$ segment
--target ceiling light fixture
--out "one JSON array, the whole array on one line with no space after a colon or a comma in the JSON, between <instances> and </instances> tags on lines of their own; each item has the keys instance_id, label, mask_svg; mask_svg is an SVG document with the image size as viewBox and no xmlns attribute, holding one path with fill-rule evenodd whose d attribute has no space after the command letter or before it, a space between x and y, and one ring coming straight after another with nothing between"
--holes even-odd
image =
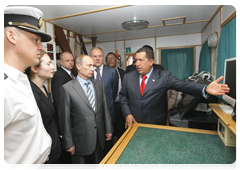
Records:
<instances>
[{"instance_id":1,"label":"ceiling light fixture","mask_svg":"<svg viewBox=\"0 0 240 170\"><path fill-rule=\"evenodd\" d=\"M134 17L134 20L127 21L122 23L122 27L125 29L132 30L138 30L143 29L148 27L149 22L142 20L136 20L136 17Z\"/></svg>"}]
</instances>

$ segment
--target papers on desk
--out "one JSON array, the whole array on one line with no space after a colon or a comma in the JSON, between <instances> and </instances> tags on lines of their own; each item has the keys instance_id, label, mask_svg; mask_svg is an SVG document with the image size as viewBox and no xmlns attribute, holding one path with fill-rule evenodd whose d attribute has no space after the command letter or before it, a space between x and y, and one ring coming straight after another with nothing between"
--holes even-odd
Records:
<instances>
[{"instance_id":1,"label":"papers on desk","mask_svg":"<svg viewBox=\"0 0 240 170\"><path fill-rule=\"evenodd\" d=\"M227 114L232 114L233 110L233 107L228 105L219 105L220 108Z\"/></svg>"}]
</instances>

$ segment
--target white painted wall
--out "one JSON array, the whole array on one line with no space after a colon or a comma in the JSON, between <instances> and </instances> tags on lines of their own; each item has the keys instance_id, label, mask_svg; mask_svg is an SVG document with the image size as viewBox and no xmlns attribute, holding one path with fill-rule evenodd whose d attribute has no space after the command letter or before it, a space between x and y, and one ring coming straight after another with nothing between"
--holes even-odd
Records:
<instances>
[{"instance_id":1,"label":"white painted wall","mask_svg":"<svg viewBox=\"0 0 240 170\"><path fill-rule=\"evenodd\" d=\"M211 34L211 23L209 24L208 25L202 33L202 43L206 42L208 38L209 34Z\"/></svg>"},{"instance_id":2,"label":"white painted wall","mask_svg":"<svg viewBox=\"0 0 240 170\"><path fill-rule=\"evenodd\" d=\"M138 49L145 45L150 45L154 50L155 52L155 38L148 38L144 39L140 39L132 40L125 41L125 47L131 47L131 53L135 53Z\"/></svg>"},{"instance_id":3,"label":"white painted wall","mask_svg":"<svg viewBox=\"0 0 240 170\"><path fill-rule=\"evenodd\" d=\"M158 37L157 40L157 48L162 47L174 47L183 46L196 45L200 45L201 43L201 34L199 33L195 34L179 35L174 36Z\"/></svg>"}]
</instances>

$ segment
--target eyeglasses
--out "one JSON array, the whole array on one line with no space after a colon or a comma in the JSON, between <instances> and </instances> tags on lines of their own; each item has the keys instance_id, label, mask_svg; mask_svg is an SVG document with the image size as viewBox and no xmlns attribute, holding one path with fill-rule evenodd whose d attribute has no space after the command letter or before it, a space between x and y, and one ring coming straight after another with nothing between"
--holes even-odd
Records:
<instances>
[{"instance_id":1,"label":"eyeglasses","mask_svg":"<svg viewBox=\"0 0 240 170\"><path fill-rule=\"evenodd\" d=\"M117 58L114 57L108 57L105 59L110 60L110 59L113 60Z\"/></svg>"}]
</instances>

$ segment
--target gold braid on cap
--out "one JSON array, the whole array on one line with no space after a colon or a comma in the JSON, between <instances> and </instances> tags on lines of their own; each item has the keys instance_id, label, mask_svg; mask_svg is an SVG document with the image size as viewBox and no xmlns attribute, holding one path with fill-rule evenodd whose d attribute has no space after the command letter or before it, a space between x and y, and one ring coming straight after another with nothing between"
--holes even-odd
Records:
<instances>
[{"instance_id":1,"label":"gold braid on cap","mask_svg":"<svg viewBox=\"0 0 240 170\"><path fill-rule=\"evenodd\" d=\"M13 22L9 21L8 23L9 25L22 26L33 28L39 31L39 28L33 25L29 24L25 22L23 23Z\"/></svg>"}]
</instances>

